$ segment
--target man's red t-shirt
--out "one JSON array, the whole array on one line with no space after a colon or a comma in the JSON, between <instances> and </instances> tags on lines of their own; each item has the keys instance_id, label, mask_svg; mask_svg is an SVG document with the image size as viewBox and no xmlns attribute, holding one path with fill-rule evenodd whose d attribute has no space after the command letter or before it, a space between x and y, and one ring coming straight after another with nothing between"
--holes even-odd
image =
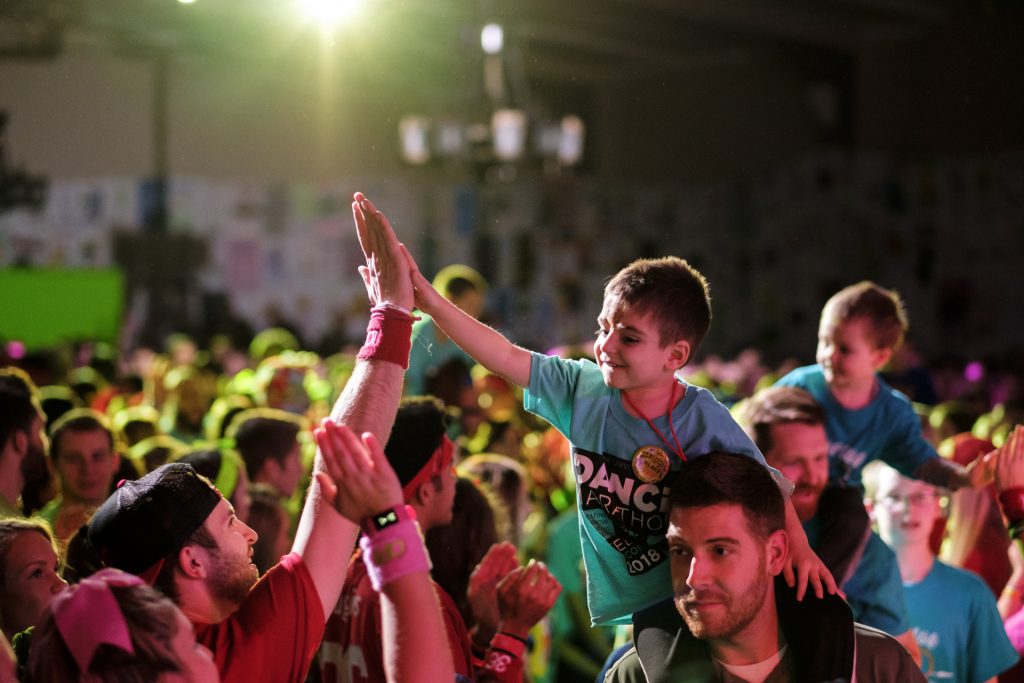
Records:
<instances>
[{"instance_id":1,"label":"man's red t-shirt","mask_svg":"<svg viewBox=\"0 0 1024 683\"><path fill-rule=\"evenodd\" d=\"M328 620L319 656L322 683L378 683L386 680L383 662L381 613L378 593L373 589L360 552L356 552L351 560L343 591L336 608ZM442 609L455 673L465 680L472 680L473 665L469 634L455 604L447 593L435 583L435 587Z\"/></svg>"},{"instance_id":2,"label":"man's red t-shirt","mask_svg":"<svg viewBox=\"0 0 1024 683\"><path fill-rule=\"evenodd\" d=\"M239 610L227 619L217 624L194 624L197 641L211 650L223 683L253 683L260 681L279 683L302 683L324 631L324 616L319 595L307 568L299 554L292 553L285 556L261 578L251 590Z\"/></svg>"}]
</instances>

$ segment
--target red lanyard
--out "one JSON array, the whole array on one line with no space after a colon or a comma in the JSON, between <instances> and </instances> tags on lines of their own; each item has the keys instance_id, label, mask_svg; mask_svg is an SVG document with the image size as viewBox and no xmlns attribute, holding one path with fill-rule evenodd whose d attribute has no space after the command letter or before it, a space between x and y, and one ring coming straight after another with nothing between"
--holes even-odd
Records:
<instances>
[{"instance_id":1,"label":"red lanyard","mask_svg":"<svg viewBox=\"0 0 1024 683\"><path fill-rule=\"evenodd\" d=\"M652 421L636 406L625 392L622 392L622 396L629 406L646 421L649 426L659 437L665 446L679 457L683 463L687 460L676 433L672 416L673 407L676 401L676 393L679 383L675 382L673 385L672 391L666 415L675 444L674 448Z\"/></svg>"}]
</instances>

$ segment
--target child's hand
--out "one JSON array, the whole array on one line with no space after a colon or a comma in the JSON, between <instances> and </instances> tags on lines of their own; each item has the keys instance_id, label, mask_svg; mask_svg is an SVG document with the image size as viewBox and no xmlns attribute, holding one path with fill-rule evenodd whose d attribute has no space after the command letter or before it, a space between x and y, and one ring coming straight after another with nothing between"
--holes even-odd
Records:
<instances>
[{"instance_id":1,"label":"child's hand","mask_svg":"<svg viewBox=\"0 0 1024 683\"><path fill-rule=\"evenodd\" d=\"M838 591L835 580L829 570L810 547L805 538L795 538L790 534L790 553L783 571L786 582L791 587L796 587L797 591L796 599L800 601L804 598L809 583L813 588L815 594L819 599L823 598L826 590L830 594L834 594Z\"/></svg>"},{"instance_id":2,"label":"child's hand","mask_svg":"<svg viewBox=\"0 0 1024 683\"><path fill-rule=\"evenodd\" d=\"M405 245L401 243L400 248L408 267L413 288L416 308L429 314L433 314L437 300L442 298L430 281L423 276L412 256Z\"/></svg>"},{"instance_id":3,"label":"child's hand","mask_svg":"<svg viewBox=\"0 0 1024 683\"><path fill-rule=\"evenodd\" d=\"M968 464L965 468L969 486L974 489L979 489L989 485L994 481L999 450L993 450Z\"/></svg>"}]
</instances>

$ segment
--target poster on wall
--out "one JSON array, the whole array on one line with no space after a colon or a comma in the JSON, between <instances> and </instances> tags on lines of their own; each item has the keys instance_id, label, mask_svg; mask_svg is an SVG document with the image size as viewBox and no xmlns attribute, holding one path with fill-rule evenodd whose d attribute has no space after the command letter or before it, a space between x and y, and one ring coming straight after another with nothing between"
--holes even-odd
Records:
<instances>
[{"instance_id":1,"label":"poster on wall","mask_svg":"<svg viewBox=\"0 0 1024 683\"><path fill-rule=\"evenodd\" d=\"M229 293L241 293L254 290L262 286L262 249L258 240L254 238L235 238L230 242L225 254L225 283Z\"/></svg>"}]
</instances>

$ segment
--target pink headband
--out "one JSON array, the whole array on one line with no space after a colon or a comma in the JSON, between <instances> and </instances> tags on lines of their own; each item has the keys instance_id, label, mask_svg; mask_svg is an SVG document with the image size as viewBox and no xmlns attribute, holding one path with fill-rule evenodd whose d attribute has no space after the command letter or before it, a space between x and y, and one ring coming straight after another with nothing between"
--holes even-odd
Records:
<instances>
[{"instance_id":1,"label":"pink headband","mask_svg":"<svg viewBox=\"0 0 1024 683\"><path fill-rule=\"evenodd\" d=\"M448 436L444 434L440 445L434 452L429 460L410 481L403 486L403 495L406 500L410 499L418 487L443 472L452 465L454 453L454 444Z\"/></svg>"},{"instance_id":2,"label":"pink headband","mask_svg":"<svg viewBox=\"0 0 1024 683\"><path fill-rule=\"evenodd\" d=\"M125 587L145 585L143 581L135 576L116 569L106 568L87 578L56 597L51 605L58 630L82 674L87 674L97 648L103 644L109 644L128 652L134 654L129 629L115 597L110 590L111 586Z\"/></svg>"}]
</instances>

